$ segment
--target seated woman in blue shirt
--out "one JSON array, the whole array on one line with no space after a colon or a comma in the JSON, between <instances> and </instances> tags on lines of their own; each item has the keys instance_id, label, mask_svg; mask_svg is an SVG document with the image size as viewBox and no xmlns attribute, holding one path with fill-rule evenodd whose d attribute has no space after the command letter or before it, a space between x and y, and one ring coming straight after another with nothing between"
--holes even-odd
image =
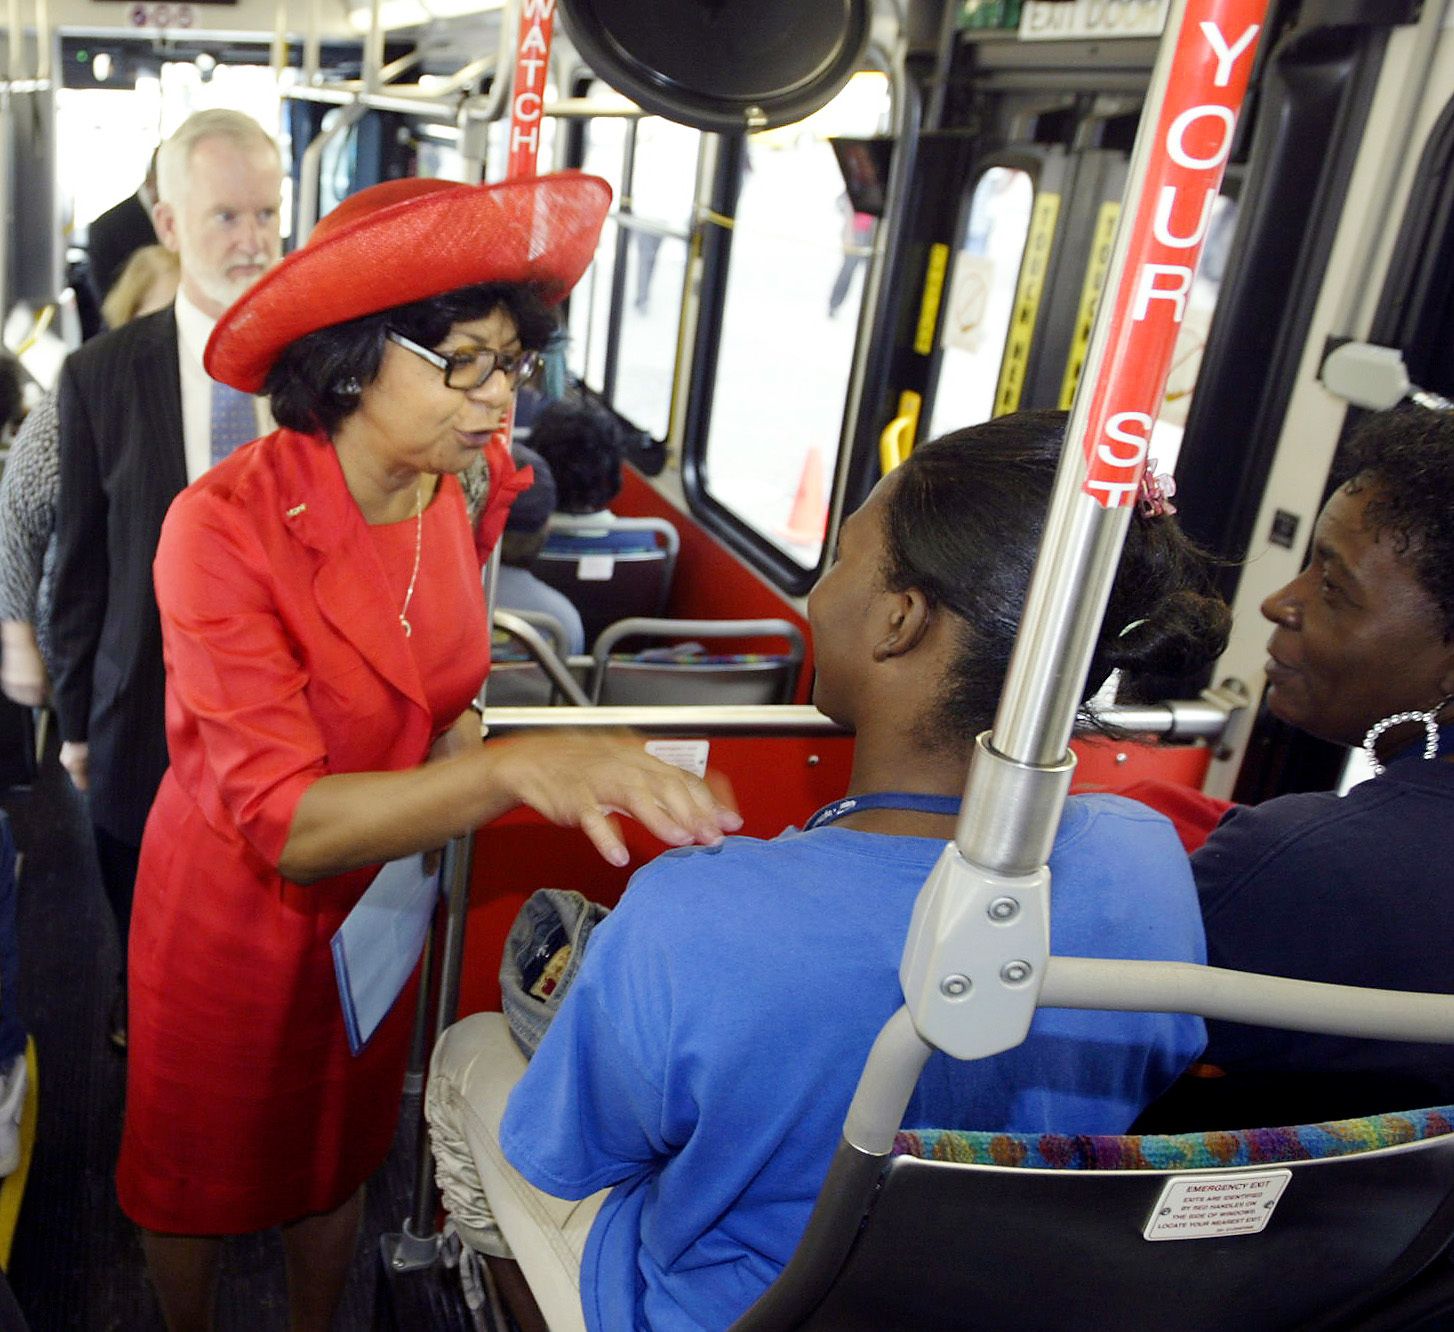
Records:
<instances>
[{"instance_id":1,"label":"seated woman in blue shirt","mask_svg":"<svg viewBox=\"0 0 1454 1332\"><path fill-rule=\"evenodd\" d=\"M775 1278L795 1247L829 1163L857 1077L879 1027L903 1001L896 974L915 896L953 828L974 737L989 726L1010 656L1065 426L1059 412L1002 417L918 448L844 524L837 559L808 598L817 667L814 702L857 736L848 801L770 841L735 837L715 852L668 854L638 872L619 908L592 933L579 974L499 1122L503 1060L488 1041L501 1020L485 1014L452 1028L436 1056L429 1103L446 1202L468 1236L485 1190L512 1236L504 1193L532 1188L554 1196L533 1210L567 1256L594 1212L578 1275L568 1269L569 1307L546 1306L552 1329L725 1329ZM977 1063L931 1057L909 1108L906 1125L1115 1134L1201 1050L1202 1022L1181 1015L1044 1010L1021 1047ZM1052 948L1062 954L1201 961L1204 944L1186 857L1169 822L1145 807L1110 795L1071 798L1052 855ZM1175 521L1165 513L1134 518L1087 693L1114 669L1179 674L1206 664L1222 647L1229 617ZM572 1211L558 1202L610 1188Z\"/></svg>"},{"instance_id":2,"label":"seated woman in blue shirt","mask_svg":"<svg viewBox=\"0 0 1454 1332\"><path fill-rule=\"evenodd\" d=\"M1230 812L1192 859L1207 930L1209 959L1214 965L1309 980L1425 992L1454 992L1454 915L1450 909L1454 770L1454 416L1416 407L1370 416L1348 443L1341 471L1351 479L1331 496L1316 523L1309 566L1261 605L1273 627L1268 643L1266 704L1272 715L1322 739L1367 750L1377 774L1342 796L1329 792L1290 794ZM1212 1022L1205 1059L1228 1076L1189 1079L1172 1105L1156 1108L1156 1127L1216 1128L1304 1122L1454 1103L1454 1046L1373 1041Z\"/></svg>"}]
</instances>

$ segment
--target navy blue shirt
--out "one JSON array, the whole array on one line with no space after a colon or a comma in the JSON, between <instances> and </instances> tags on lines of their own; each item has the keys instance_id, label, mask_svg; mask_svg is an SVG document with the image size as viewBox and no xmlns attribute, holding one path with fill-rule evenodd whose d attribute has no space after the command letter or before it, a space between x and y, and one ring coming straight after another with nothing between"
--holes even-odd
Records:
<instances>
[{"instance_id":1,"label":"navy blue shirt","mask_svg":"<svg viewBox=\"0 0 1454 1332\"><path fill-rule=\"evenodd\" d=\"M1343 984L1425 992L1454 992L1454 866L1450 843L1454 825L1454 761L1422 759L1422 740L1390 763L1384 773L1355 787L1343 798L1331 793L1293 794L1230 812L1191 861L1205 918L1209 964L1253 972ZM1430 1104L1454 1102L1454 1047L1327 1036L1209 1021L1206 1061L1234 1073L1418 1079Z\"/></svg>"}]
</instances>

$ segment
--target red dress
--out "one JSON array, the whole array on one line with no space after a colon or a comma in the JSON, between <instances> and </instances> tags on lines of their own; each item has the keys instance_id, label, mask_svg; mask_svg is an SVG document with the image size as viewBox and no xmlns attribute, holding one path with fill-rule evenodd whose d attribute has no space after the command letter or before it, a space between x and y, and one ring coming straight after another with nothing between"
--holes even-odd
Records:
<instances>
[{"instance_id":1,"label":"red dress","mask_svg":"<svg viewBox=\"0 0 1454 1332\"><path fill-rule=\"evenodd\" d=\"M244 1233L338 1207L376 1170L391 1146L399 1109L418 974L358 1058L348 1052L329 940L377 871L365 869L300 887L275 871L297 802L310 783L327 774L406 769L422 762L435 738L468 706L488 669L488 636L476 557L459 485L445 477L425 514L408 638L398 618L415 557L415 520L371 530L347 490L335 452L328 442L283 430L245 447L180 495L167 516L154 565L167 665L167 727L171 763L146 826L131 928L127 1105L117 1184L121 1207L144 1228L179 1234Z\"/></svg>"}]
</instances>

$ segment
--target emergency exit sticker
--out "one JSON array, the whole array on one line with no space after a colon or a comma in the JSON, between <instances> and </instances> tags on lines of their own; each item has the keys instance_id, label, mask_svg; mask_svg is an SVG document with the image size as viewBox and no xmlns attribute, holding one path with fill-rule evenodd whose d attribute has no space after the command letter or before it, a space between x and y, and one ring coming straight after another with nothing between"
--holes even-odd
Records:
<instances>
[{"instance_id":1,"label":"emergency exit sticker","mask_svg":"<svg viewBox=\"0 0 1454 1332\"><path fill-rule=\"evenodd\" d=\"M1288 1168L1261 1171L1180 1175L1169 1180L1162 1192L1143 1232L1146 1240L1182 1240L1258 1233L1265 1228L1281 1195L1292 1175Z\"/></svg>"}]
</instances>

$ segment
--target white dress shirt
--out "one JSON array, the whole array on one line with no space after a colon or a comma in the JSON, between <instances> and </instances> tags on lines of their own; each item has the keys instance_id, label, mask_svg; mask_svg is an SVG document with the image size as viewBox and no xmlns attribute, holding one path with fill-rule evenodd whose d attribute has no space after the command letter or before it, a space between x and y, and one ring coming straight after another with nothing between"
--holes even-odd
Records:
<instances>
[{"instance_id":1,"label":"white dress shirt","mask_svg":"<svg viewBox=\"0 0 1454 1332\"><path fill-rule=\"evenodd\" d=\"M211 395L213 382L203 367L203 352L217 321L203 312L179 289L175 302L185 459L188 482L194 482L211 467ZM259 436L274 428L264 398L254 400Z\"/></svg>"}]
</instances>

